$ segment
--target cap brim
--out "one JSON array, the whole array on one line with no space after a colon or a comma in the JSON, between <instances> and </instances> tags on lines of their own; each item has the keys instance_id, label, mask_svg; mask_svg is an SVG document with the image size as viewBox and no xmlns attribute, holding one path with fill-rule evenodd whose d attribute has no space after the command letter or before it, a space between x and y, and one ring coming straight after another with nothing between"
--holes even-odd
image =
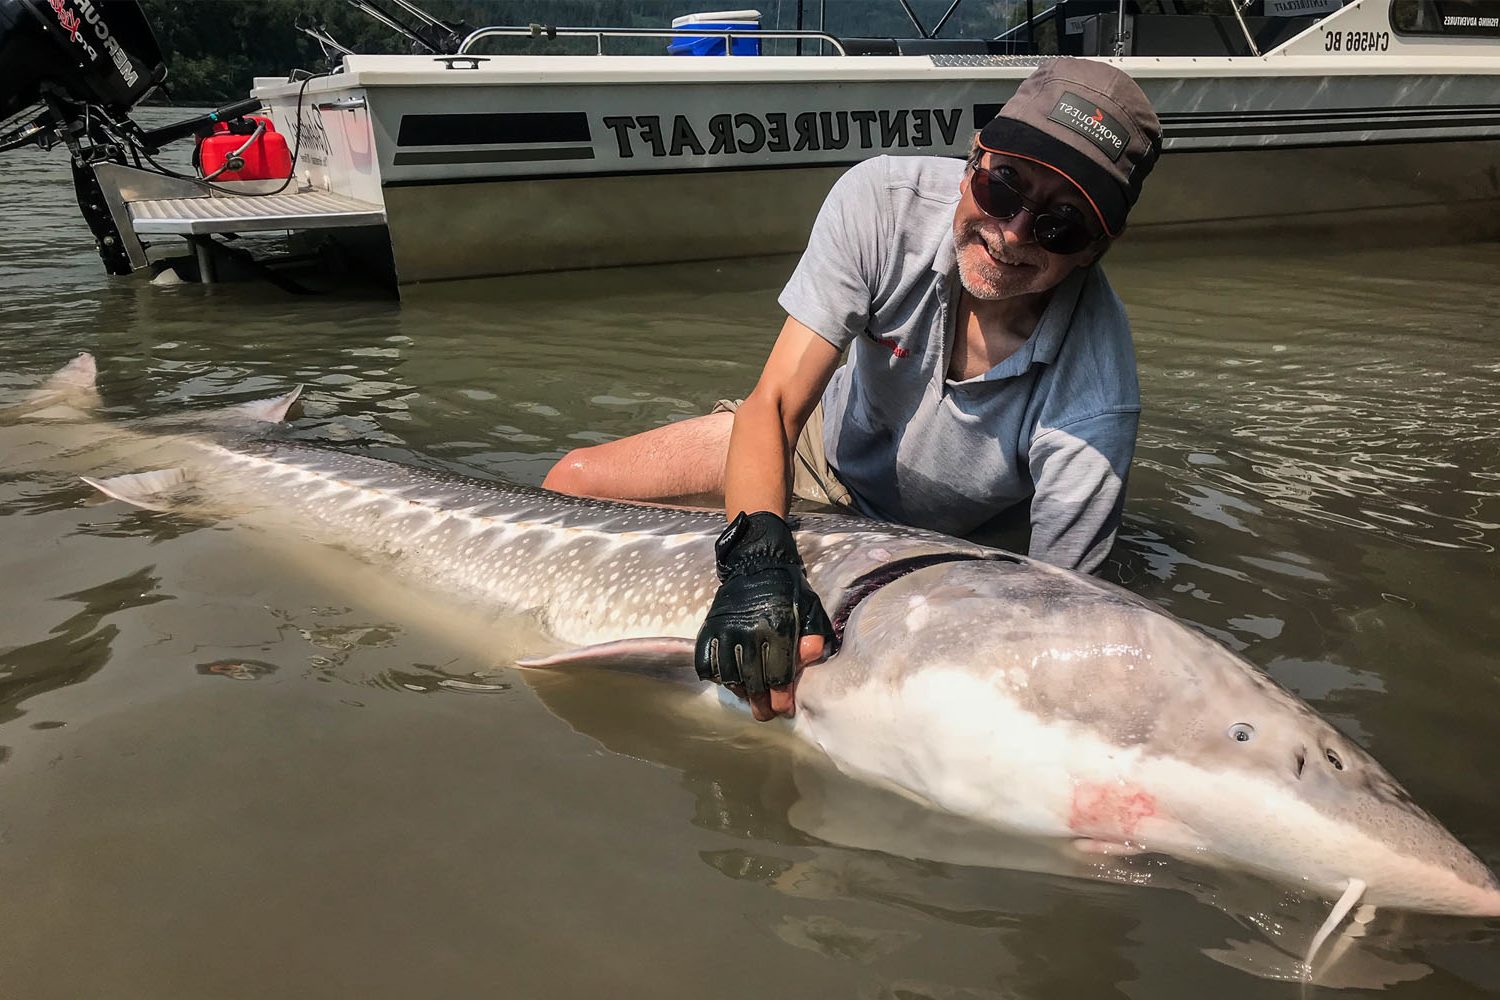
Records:
<instances>
[{"instance_id":1,"label":"cap brim","mask_svg":"<svg viewBox=\"0 0 1500 1000\"><path fill-rule=\"evenodd\" d=\"M1129 206L1120 184L1090 158L1066 143L1028 124L1012 118L995 117L980 132L979 147L989 152L1016 156L1033 161L1060 174L1077 188L1093 208L1107 235L1115 238L1123 231Z\"/></svg>"}]
</instances>

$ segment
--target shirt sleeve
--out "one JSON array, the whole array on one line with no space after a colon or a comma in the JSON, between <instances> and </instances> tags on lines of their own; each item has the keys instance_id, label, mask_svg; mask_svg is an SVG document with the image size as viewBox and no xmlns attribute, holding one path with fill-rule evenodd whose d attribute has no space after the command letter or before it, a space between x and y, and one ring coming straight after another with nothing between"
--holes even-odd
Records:
<instances>
[{"instance_id":1,"label":"shirt sleeve","mask_svg":"<svg viewBox=\"0 0 1500 1000\"><path fill-rule=\"evenodd\" d=\"M820 209L804 253L778 300L786 313L841 350L866 330L880 270L881 228L886 217L885 159L879 157L860 163L840 176Z\"/></svg>"},{"instance_id":2,"label":"shirt sleeve","mask_svg":"<svg viewBox=\"0 0 1500 1000\"><path fill-rule=\"evenodd\" d=\"M1121 518L1128 472L1134 449L1140 413L1131 410L1105 413L1042 432L1033 439L1028 456L1035 490L1030 506L1031 538L1029 554L1050 564L1092 573L1103 563L1114 542Z\"/></svg>"}]
</instances>

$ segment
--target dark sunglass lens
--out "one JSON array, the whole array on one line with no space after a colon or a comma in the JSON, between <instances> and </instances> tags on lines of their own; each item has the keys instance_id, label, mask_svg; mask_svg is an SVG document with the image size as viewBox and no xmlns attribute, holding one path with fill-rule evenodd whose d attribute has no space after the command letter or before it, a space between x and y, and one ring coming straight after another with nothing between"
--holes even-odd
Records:
<instances>
[{"instance_id":1,"label":"dark sunglass lens","mask_svg":"<svg viewBox=\"0 0 1500 1000\"><path fill-rule=\"evenodd\" d=\"M1033 230L1038 245L1050 252L1061 255L1070 255L1082 250L1090 243L1090 236L1082 224L1073 219L1048 213L1042 213L1034 222Z\"/></svg>"},{"instance_id":2,"label":"dark sunglass lens","mask_svg":"<svg viewBox=\"0 0 1500 1000\"><path fill-rule=\"evenodd\" d=\"M987 215L1000 220L1009 220L1020 212L1024 206L1020 195L1003 182L994 177L988 170L980 169L975 171L971 187L978 207Z\"/></svg>"}]
</instances>

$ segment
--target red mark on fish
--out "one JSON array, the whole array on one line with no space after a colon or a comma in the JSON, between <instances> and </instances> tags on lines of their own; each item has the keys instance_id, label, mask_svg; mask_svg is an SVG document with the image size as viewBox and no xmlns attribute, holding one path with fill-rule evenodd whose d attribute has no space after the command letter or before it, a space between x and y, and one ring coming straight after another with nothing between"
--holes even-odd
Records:
<instances>
[{"instance_id":1,"label":"red mark on fish","mask_svg":"<svg viewBox=\"0 0 1500 1000\"><path fill-rule=\"evenodd\" d=\"M1133 838L1141 821L1157 814L1156 800L1148 793L1132 786L1113 783L1098 783L1085 782L1075 785L1068 822L1070 829L1079 834L1095 838L1124 840Z\"/></svg>"}]
</instances>

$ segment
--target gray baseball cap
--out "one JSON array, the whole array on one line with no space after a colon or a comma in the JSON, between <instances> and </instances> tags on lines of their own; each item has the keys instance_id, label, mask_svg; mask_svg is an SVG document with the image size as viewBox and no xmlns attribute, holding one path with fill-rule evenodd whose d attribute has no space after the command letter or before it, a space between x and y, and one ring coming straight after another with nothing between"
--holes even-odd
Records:
<instances>
[{"instance_id":1,"label":"gray baseball cap","mask_svg":"<svg viewBox=\"0 0 1500 1000\"><path fill-rule=\"evenodd\" d=\"M1025 80L995 118L979 132L979 146L988 151L1032 160L1063 175L1086 197L1109 236L1118 236L1161 150L1161 124L1147 97L1131 77L1109 63L1079 58L1055 58L1044 63Z\"/></svg>"}]
</instances>

